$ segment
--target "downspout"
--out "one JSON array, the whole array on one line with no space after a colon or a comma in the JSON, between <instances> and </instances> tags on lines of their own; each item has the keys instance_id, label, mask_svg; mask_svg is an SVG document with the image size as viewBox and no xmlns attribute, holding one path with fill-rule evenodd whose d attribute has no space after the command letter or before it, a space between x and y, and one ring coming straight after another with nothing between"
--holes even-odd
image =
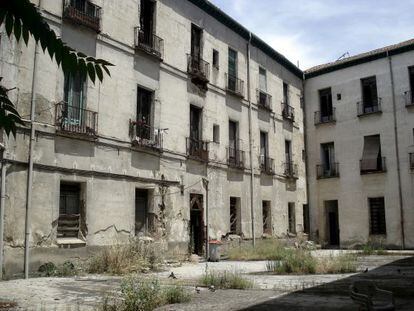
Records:
<instances>
[{"instance_id":1,"label":"downspout","mask_svg":"<svg viewBox=\"0 0 414 311\"><path fill-rule=\"evenodd\" d=\"M206 192L206 214L205 212L206 218L206 233L205 246L206 252L205 257L206 255L206 261L210 260L209 259L209 203L208 199L209 195L209 190L208 186L209 184L209 180L205 178L203 178L203 184L205 188Z\"/></svg>"},{"instance_id":2,"label":"downspout","mask_svg":"<svg viewBox=\"0 0 414 311\"><path fill-rule=\"evenodd\" d=\"M5 196L6 174L7 165L4 159L5 150L3 146L1 146L1 177L0 196L1 194L0 203L0 281L3 277L3 266L4 256L3 258L4 244L3 240L4 234L4 226L5 204Z\"/></svg>"},{"instance_id":3,"label":"downspout","mask_svg":"<svg viewBox=\"0 0 414 311\"><path fill-rule=\"evenodd\" d=\"M249 31L249 40L247 46L247 97L249 105L249 111L248 115L249 121L249 144L250 164L251 172L250 176L251 184L250 190L251 208L251 220L252 240L253 246L254 248L256 243L255 240L255 225L254 202L254 176L253 157L252 134L252 105L251 101L250 78L250 51L252 35Z\"/></svg>"},{"instance_id":4,"label":"downspout","mask_svg":"<svg viewBox=\"0 0 414 311\"><path fill-rule=\"evenodd\" d=\"M401 245L402 249L405 249L405 241L404 218L403 200L401 184L402 186L400 162L399 149L398 131L397 122L396 101L395 97L394 78L392 67L392 59L387 50L387 56L389 65L392 94L393 113L394 127L395 144L396 156L397 165L398 185L399 204L400 214L401 236Z\"/></svg>"},{"instance_id":5,"label":"downspout","mask_svg":"<svg viewBox=\"0 0 414 311\"><path fill-rule=\"evenodd\" d=\"M306 200L308 208L308 214L309 230L308 237L311 238L311 219L310 215L311 213L309 195L309 176L308 149L307 130L306 121L307 123L306 105L305 92L305 88L306 78L305 73L303 73L302 82L302 92L303 92L302 96L303 118L303 123L304 131L303 129L304 137L305 159L305 163L306 191Z\"/></svg>"},{"instance_id":6,"label":"downspout","mask_svg":"<svg viewBox=\"0 0 414 311\"><path fill-rule=\"evenodd\" d=\"M28 160L29 164L27 178L26 201L25 228L25 235L24 258L24 273L25 279L29 279L29 259L30 237L30 230L31 222L30 214L32 203L32 196L33 174L33 154L35 142L35 126L34 122L35 116L35 99L36 81L37 63L39 51L39 47L37 43L35 46L34 59L33 71L32 78L31 101L31 110L30 121L31 125ZM42 0L39 0L39 5L38 9L41 13Z\"/></svg>"}]
</instances>

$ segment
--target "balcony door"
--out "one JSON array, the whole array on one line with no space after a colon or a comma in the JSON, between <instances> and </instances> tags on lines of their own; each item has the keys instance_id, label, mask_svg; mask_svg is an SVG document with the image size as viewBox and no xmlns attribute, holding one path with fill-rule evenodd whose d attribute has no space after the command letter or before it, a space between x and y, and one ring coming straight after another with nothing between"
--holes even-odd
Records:
<instances>
[{"instance_id":1,"label":"balcony door","mask_svg":"<svg viewBox=\"0 0 414 311\"><path fill-rule=\"evenodd\" d=\"M321 157L323 165L324 172L328 174L329 173L333 170L335 161L334 143L324 143L326 144L321 144Z\"/></svg>"},{"instance_id":2,"label":"balcony door","mask_svg":"<svg viewBox=\"0 0 414 311\"><path fill-rule=\"evenodd\" d=\"M289 105L289 87L287 83L283 82L283 102L285 105ZM286 110L286 107L285 108Z\"/></svg>"},{"instance_id":3,"label":"balcony door","mask_svg":"<svg viewBox=\"0 0 414 311\"><path fill-rule=\"evenodd\" d=\"M378 107L378 98L377 91L376 76L367 78L361 80L362 89L363 111L365 113L373 112L379 109L374 109Z\"/></svg>"},{"instance_id":4,"label":"balcony door","mask_svg":"<svg viewBox=\"0 0 414 311\"><path fill-rule=\"evenodd\" d=\"M411 98L411 103L414 103L414 67L410 67L409 69L409 73L410 87L411 95L410 100Z\"/></svg>"},{"instance_id":5,"label":"balcony door","mask_svg":"<svg viewBox=\"0 0 414 311\"><path fill-rule=\"evenodd\" d=\"M150 0L141 0L140 5L140 29L143 36L143 43L147 44L148 46L152 46L152 36L154 33L154 18L155 6L155 2Z\"/></svg>"},{"instance_id":6,"label":"balcony door","mask_svg":"<svg viewBox=\"0 0 414 311\"><path fill-rule=\"evenodd\" d=\"M147 139L151 139L151 126L152 124L151 115L153 96L153 92L142 88L138 86L137 93L137 104L136 135L141 138Z\"/></svg>"},{"instance_id":7,"label":"balcony door","mask_svg":"<svg viewBox=\"0 0 414 311\"><path fill-rule=\"evenodd\" d=\"M285 140L285 160L287 164L288 164L292 162L292 154L291 145L291 141L287 140Z\"/></svg>"},{"instance_id":8,"label":"balcony door","mask_svg":"<svg viewBox=\"0 0 414 311\"><path fill-rule=\"evenodd\" d=\"M320 107L321 119L320 121L324 122L329 121L333 114L332 100L332 96L331 89L329 88L327 89L321 90L319 91L320 101Z\"/></svg>"},{"instance_id":9,"label":"balcony door","mask_svg":"<svg viewBox=\"0 0 414 311\"><path fill-rule=\"evenodd\" d=\"M237 146L238 140L238 126L237 122L231 121L229 121L229 160L236 161L236 157L237 153L238 145Z\"/></svg>"},{"instance_id":10,"label":"balcony door","mask_svg":"<svg viewBox=\"0 0 414 311\"><path fill-rule=\"evenodd\" d=\"M238 57L237 55L237 51L233 50L234 49L229 48L228 53L228 88L231 90L235 91L236 89L237 65L237 61Z\"/></svg>"},{"instance_id":11,"label":"balcony door","mask_svg":"<svg viewBox=\"0 0 414 311\"><path fill-rule=\"evenodd\" d=\"M84 112L86 89L86 83L84 78L82 78L80 74L65 74L64 89L64 96L65 106L63 115L65 123L72 125L77 125L81 126L84 122Z\"/></svg>"},{"instance_id":12,"label":"balcony door","mask_svg":"<svg viewBox=\"0 0 414 311\"><path fill-rule=\"evenodd\" d=\"M191 54L193 58L193 61L198 62L200 61L201 57L201 50L202 34L202 30L198 27L193 24L192 23L191 32Z\"/></svg>"}]
</instances>

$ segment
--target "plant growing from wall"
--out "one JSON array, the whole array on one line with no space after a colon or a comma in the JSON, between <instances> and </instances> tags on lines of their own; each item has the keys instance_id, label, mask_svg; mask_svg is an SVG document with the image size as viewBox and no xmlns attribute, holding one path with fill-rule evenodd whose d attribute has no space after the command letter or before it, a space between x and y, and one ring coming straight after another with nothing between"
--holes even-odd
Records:
<instances>
[{"instance_id":1,"label":"plant growing from wall","mask_svg":"<svg viewBox=\"0 0 414 311\"><path fill-rule=\"evenodd\" d=\"M40 45L44 53L48 53L51 59L55 59L58 66L61 67L64 73L78 73L84 77L89 77L94 84L97 78L102 82L105 73L110 76L110 72L108 67L113 65L105 60L92 57L76 51L64 43L49 26L37 9L35 5L28 0L0 0L0 26L4 24L7 36L11 39L14 36L17 41L23 40L27 46L30 37L33 37L36 43ZM0 129L4 129L8 136L12 133L15 137L17 125L24 125L23 120L8 97L8 89L1 84L2 77L0 77Z\"/></svg>"}]
</instances>

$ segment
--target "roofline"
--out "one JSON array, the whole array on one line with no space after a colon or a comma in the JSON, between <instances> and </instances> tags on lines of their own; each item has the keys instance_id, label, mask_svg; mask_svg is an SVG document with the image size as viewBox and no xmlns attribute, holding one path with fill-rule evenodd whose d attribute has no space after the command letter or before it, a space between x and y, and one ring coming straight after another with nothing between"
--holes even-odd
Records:
<instances>
[{"instance_id":1,"label":"roofline","mask_svg":"<svg viewBox=\"0 0 414 311\"><path fill-rule=\"evenodd\" d=\"M414 50L414 43L406 45L397 47L386 50L381 50L376 53L367 55L366 56L358 57L358 55L354 56L355 58L350 60L336 63L332 63L332 65L329 65L320 69L316 69L315 71L305 72L304 73L305 80L328 73L354 66L366 63L391 56L400 54Z\"/></svg>"},{"instance_id":2,"label":"roofline","mask_svg":"<svg viewBox=\"0 0 414 311\"><path fill-rule=\"evenodd\" d=\"M220 9L218 7L206 0L187 0L214 18L218 21L232 30L248 41L250 36L251 32ZM256 35L252 33L251 44L256 47L279 63L302 80L304 74L302 70L297 67L284 56L275 50Z\"/></svg>"}]
</instances>

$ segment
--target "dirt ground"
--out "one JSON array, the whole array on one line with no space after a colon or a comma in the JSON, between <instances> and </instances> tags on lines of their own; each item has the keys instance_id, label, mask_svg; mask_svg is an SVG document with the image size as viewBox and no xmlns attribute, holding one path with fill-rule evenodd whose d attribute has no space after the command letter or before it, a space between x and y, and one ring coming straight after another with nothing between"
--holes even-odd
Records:
<instances>
[{"instance_id":1,"label":"dirt ground","mask_svg":"<svg viewBox=\"0 0 414 311\"><path fill-rule=\"evenodd\" d=\"M205 272L206 263L192 264L188 263L161 273L156 273L149 276L159 278L162 283L169 283L168 275L173 271L178 281L185 285L192 294L192 301L188 303L161 307L159 310L212 310L216 311L239 310L358 310L349 297L349 287L355 279L369 279L375 281L378 287L392 291L396 299L397 310L414 310L414 257L404 256L371 256L361 258L359 264L360 273L333 275L308 275L304 276L290 275L262 275L266 262L262 261L254 262L237 262L225 261L217 263L207 263L207 269L226 271L239 271L254 282L254 290L219 290L212 292L204 288L198 294L194 289L194 285L199 277ZM27 280L14 280L0 282L0 311L7 310L95 310L104 297L119 289L120 277L86 275L88 276L65 278L35 278ZM5 302L15 302L17 306L3 304Z\"/></svg>"}]
</instances>

